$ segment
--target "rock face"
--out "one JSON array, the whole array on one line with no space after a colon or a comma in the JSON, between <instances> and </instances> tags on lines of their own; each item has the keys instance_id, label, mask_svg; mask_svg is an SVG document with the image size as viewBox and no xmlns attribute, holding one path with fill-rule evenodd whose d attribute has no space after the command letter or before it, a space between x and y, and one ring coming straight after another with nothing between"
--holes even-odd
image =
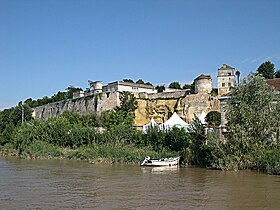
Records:
<instances>
[{"instance_id":1,"label":"rock face","mask_svg":"<svg viewBox=\"0 0 280 210\"><path fill-rule=\"evenodd\" d=\"M175 111L185 122L191 122L195 115L199 116L203 111L207 113L211 111L220 111L220 104L218 97L214 97L207 93L202 92L195 94L191 94L185 91L182 91L175 93L140 94L136 96L138 104L138 107L135 111L135 126L139 128L146 124L153 118L158 123L162 123L168 120ZM33 109L33 117L36 119L46 119L60 115L66 112L72 112L84 115L91 112L96 112L99 114L104 111L111 110L120 104L119 95L118 91L113 93L106 93L85 97L68 100L37 107Z\"/></svg>"},{"instance_id":2,"label":"rock face","mask_svg":"<svg viewBox=\"0 0 280 210\"><path fill-rule=\"evenodd\" d=\"M205 93L199 93L197 94L192 94L177 98L154 99L148 100L150 99L138 99L138 107L135 112L135 125L139 127L147 124L152 117L159 124L164 122L168 120L175 111L183 120L187 122L191 122L195 115L198 116L203 112L207 113L211 111L220 111L220 105L218 97L214 97L209 94Z\"/></svg>"}]
</instances>

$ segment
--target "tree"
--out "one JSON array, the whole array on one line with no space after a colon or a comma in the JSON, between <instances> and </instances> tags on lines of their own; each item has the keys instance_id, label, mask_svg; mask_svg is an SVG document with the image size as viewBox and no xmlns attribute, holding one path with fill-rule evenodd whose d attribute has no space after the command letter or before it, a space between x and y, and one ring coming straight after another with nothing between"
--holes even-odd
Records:
<instances>
[{"instance_id":1,"label":"tree","mask_svg":"<svg viewBox=\"0 0 280 210\"><path fill-rule=\"evenodd\" d=\"M145 84L143 80L141 79L140 79L135 83L138 84Z\"/></svg>"},{"instance_id":2,"label":"tree","mask_svg":"<svg viewBox=\"0 0 280 210\"><path fill-rule=\"evenodd\" d=\"M267 61L263 63L258 67L257 71L257 75L262 75L264 78L269 79L273 79L275 71L275 69L274 64L269 61Z\"/></svg>"},{"instance_id":3,"label":"tree","mask_svg":"<svg viewBox=\"0 0 280 210\"><path fill-rule=\"evenodd\" d=\"M275 95L272 88L268 85L262 76L256 75L258 76L251 76L242 81L238 87L233 90L228 101L226 111L228 133L227 140L227 153L230 156L231 162L236 164L238 169L250 166L258 160L255 159L262 154L262 149L272 147L273 144L272 137L277 126L276 122L279 120L279 113L277 113L277 109L274 109L275 105ZM279 107L279 101L276 101L276 107Z\"/></svg>"},{"instance_id":4,"label":"tree","mask_svg":"<svg viewBox=\"0 0 280 210\"><path fill-rule=\"evenodd\" d=\"M178 82L172 82L169 86L169 88L177 89L181 89L180 83Z\"/></svg>"},{"instance_id":5,"label":"tree","mask_svg":"<svg viewBox=\"0 0 280 210\"><path fill-rule=\"evenodd\" d=\"M77 91L82 91L82 88L78 88L73 86L68 86L70 87L66 88L67 92L66 93L66 98L68 99L72 99L73 97L73 93Z\"/></svg>"},{"instance_id":6,"label":"tree","mask_svg":"<svg viewBox=\"0 0 280 210\"><path fill-rule=\"evenodd\" d=\"M205 120L210 128L211 127L217 128L221 123L221 113L217 111L212 111L210 112L206 115Z\"/></svg>"},{"instance_id":7,"label":"tree","mask_svg":"<svg viewBox=\"0 0 280 210\"><path fill-rule=\"evenodd\" d=\"M195 88L195 87L194 83L190 84L185 84L183 87L183 89L187 89L194 90Z\"/></svg>"},{"instance_id":8,"label":"tree","mask_svg":"<svg viewBox=\"0 0 280 210\"><path fill-rule=\"evenodd\" d=\"M163 85L159 85L161 86L156 86L156 89L158 93L160 93L164 91L165 90L165 86Z\"/></svg>"},{"instance_id":9,"label":"tree","mask_svg":"<svg viewBox=\"0 0 280 210\"><path fill-rule=\"evenodd\" d=\"M183 87L183 89L191 89L192 87L193 86L189 84L185 84Z\"/></svg>"},{"instance_id":10,"label":"tree","mask_svg":"<svg viewBox=\"0 0 280 210\"><path fill-rule=\"evenodd\" d=\"M145 85L148 85L153 86L153 84L149 82L146 82Z\"/></svg>"},{"instance_id":11,"label":"tree","mask_svg":"<svg viewBox=\"0 0 280 210\"><path fill-rule=\"evenodd\" d=\"M137 102L135 97L132 93L128 92L124 92L120 94L120 103L121 101L120 107L117 107L116 110L121 110L127 113L127 114L131 114L136 110L137 106Z\"/></svg>"},{"instance_id":12,"label":"tree","mask_svg":"<svg viewBox=\"0 0 280 210\"><path fill-rule=\"evenodd\" d=\"M275 78L280 78L280 70L277 70L275 73Z\"/></svg>"},{"instance_id":13,"label":"tree","mask_svg":"<svg viewBox=\"0 0 280 210\"><path fill-rule=\"evenodd\" d=\"M123 79L123 82L133 83L135 82L131 79Z\"/></svg>"},{"instance_id":14,"label":"tree","mask_svg":"<svg viewBox=\"0 0 280 210\"><path fill-rule=\"evenodd\" d=\"M239 70L237 70L235 74L236 74L237 78L237 84L239 84L240 80L240 74L241 74Z\"/></svg>"}]
</instances>

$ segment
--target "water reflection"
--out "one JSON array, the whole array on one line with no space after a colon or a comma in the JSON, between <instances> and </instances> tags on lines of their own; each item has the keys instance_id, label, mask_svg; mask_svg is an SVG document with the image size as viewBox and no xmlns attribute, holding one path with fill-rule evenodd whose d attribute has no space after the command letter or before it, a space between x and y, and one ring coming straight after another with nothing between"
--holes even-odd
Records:
<instances>
[{"instance_id":1,"label":"water reflection","mask_svg":"<svg viewBox=\"0 0 280 210\"><path fill-rule=\"evenodd\" d=\"M280 205L279 197L280 189L280 180L279 176L272 176L248 172L226 172L194 168L166 167L159 167L119 166L93 165L86 162L78 161L54 160L31 160L9 159L0 159L0 209L32 209L36 208L43 209L120 209L277 209Z\"/></svg>"},{"instance_id":2,"label":"water reflection","mask_svg":"<svg viewBox=\"0 0 280 210\"><path fill-rule=\"evenodd\" d=\"M178 173L180 168L179 166L160 166L158 167L141 167L142 172L145 173L159 174L163 174Z\"/></svg>"}]
</instances>

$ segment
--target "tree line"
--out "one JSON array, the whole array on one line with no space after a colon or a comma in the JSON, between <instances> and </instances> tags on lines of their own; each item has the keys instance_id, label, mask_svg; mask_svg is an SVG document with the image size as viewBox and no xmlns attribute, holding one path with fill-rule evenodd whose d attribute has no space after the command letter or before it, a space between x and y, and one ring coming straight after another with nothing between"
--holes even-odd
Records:
<instances>
[{"instance_id":1,"label":"tree line","mask_svg":"<svg viewBox=\"0 0 280 210\"><path fill-rule=\"evenodd\" d=\"M219 113L209 113L206 118L207 124L203 125L196 116L187 130L174 127L170 130L164 131L151 127L146 134L138 130L133 126L134 118L134 112L137 107L137 101L131 93L124 93L120 96L121 104L113 110L97 115L93 113L83 116L72 113L65 113L61 116L42 121L32 119L30 106L20 104L14 108L4 110L0 112L0 149L13 149L20 155L26 157L34 156L61 157L67 151L73 151L66 157L87 159L94 158L109 158L115 161L121 160L125 162L140 162L147 155L157 158L175 155L180 155L184 164L228 170L255 169L275 174L280 174L280 95L275 93L274 89L267 84L262 74L252 74L242 80L230 93L226 108L227 131L222 137L219 130L220 118ZM211 128L209 133L205 133L205 126ZM22 119L22 107L26 112ZM103 127L104 130L100 131L96 127Z\"/></svg>"}]
</instances>

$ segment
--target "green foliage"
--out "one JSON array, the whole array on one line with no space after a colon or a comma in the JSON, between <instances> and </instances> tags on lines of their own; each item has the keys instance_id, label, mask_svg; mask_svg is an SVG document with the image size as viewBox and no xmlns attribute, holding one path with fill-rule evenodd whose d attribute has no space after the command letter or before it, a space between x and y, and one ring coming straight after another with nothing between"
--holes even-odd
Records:
<instances>
[{"instance_id":1,"label":"green foliage","mask_svg":"<svg viewBox=\"0 0 280 210\"><path fill-rule=\"evenodd\" d=\"M271 87L267 85L264 78L260 76L252 76L242 81L240 85L232 92L231 97L228 102L227 111L228 126L229 132L227 139L227 146L228 150L226 151L232 162L236 164L238 169L255 166L256 162L256 157L264 150L270 150L276 142L273 140L273 136L278 125L275 123L279 121L279 114L278 109L279 105L279 101L275 101L275 96Z\"/></svg>"},{"instance_id":2,"label":"green foliage","mask_svg":"<svg viewBox=\"0 0 280 210\"><path fill-rule=\"evenodd\" d=\"M267 61L263 63L258 67L257 71L257 75L262 75L264 78L269 79L273 79L274 77L275 69L274 64L269 61Z\"/></svg>"},{"instance_id":3,"label":"green foliage","mask_svg":"<svg viewBox=\"0 0 280 210\"><path fill-rule=\"evenodd\" d=\"M128 114L131 114L136 110L137 106L137 101L135 97L132 93L128 92L124 92L120 94L120 99L121 103L120 107L118 107L117 106L116 111L120 110L123 111Z\"/></svg>"},{"instance_id":4,"label":"green foliage","mask_svg":"<svg viewBox=\"0 0 280 210\"><path fill-rule=\"evenodd\" d=\"M190 84L185 84L182 89L189 89L193 91L194 91L195 87L194 83Z\"/></svg>"},{"instance_id":5,"label":"green foliage","mask_svg":"<svg viewBox=\"0 0 280 210\"><path fill-rule=\"evenodd\" d=\"M163 85L159 85L161 86L156 86L156 89L158 93L163 92L165 90L165 86Z\"/></svg>"},{"instance_id":6,"label":"green foliage","mask_svg":"<svg viewBox=\"0 0 280 210\"><path fill-rule=\"evenodd\" d=\"M138 84L145 84L143 80L141 79L140 79L135 83Z\"/></svg>"},{"instance_id":7,"label":"green foliage","mask_svg":"<svg viewBox=\"0 0 280 210\"><path fill-rule=\"evenodd\" d=\"M241 74L239 70L237 70L235 74L237 77L237 84L241 83L240 82L240 74Z\"/></svg>"},{"instance_id":8,"label":"green foliage","mask_svg":"<svg viewBox=\"0 0 280 210\"><path fill-rule=\"evenodd\" d=\"M123 79L123 82L135 83L134 82L132 79Z\"/></svg>"},{"instance_id":9,"label":"green foliage","mask_svg":"<svg viewBox=\"0 0 280 210\"><path fill-rule=\"evenodd\" d=\"M153 84L149 82L146 82L145 85L148 85L153 86Z\"/></svg>"},{"instance_id":10,"label":"green foliage","mask_svg":"<svg viewBox=\"0 0 280 210\"><path fill-rule=\"evenodd\" d=\"M210 112L206 115L205 120L207 123L208 127L214 128L218 128L216 127L220 126L221 122L221 113L217 111L212 111Z\"/></svg>"},{"instance_id":11,"label":"green foliage","mask_svg":"<svg viewBox=\"0 0 280 210\"><path fill-rule=\"evenodd\" d=\"M214 88L216 89L213 88L211 92L211 95L215 97L216 96L218 96L218 89Z\"/></svg>"},{"instance_id":12,"label":"green foliage","mask_svg":"<svg viewBox=\"0 0 280 210\"><path fill-rule=\"evenodd\" d=\"M196 165L203 166L203 167L212 165L211 164L212 156L210 151L206 144L207 138L207 137L205 133L205 129L201 122L197 116L196 115L189 129L189 131L191 136L190 147L191 154L189 154L189 160L188 160L191 164Z\"/></svg>"},{"instance_id":13,"label":"green foliage","mask_svg":"<svg viewBox=\"0 0 280 210\"><path fill-rule=\"evenodd\" d=\"M14 129L22 124L22 114L24 114L24 118L23 119L24 121L28 121L31 120L32 112L29 106L25 104L25 105L22 106L20 102L19 105L13 108L7 109L4 110L0 112L0 145L3 145L11 141L12 136Z\"/></svg>"},{"instance_id":14,"label":"green foliage","mask_svg":"<svg viewBox=\"0 0 280 210\"><path fill-rule=\"evenodd\" d=\"M81 88L77 88L72 86L68 86L70 87L66 88L66 92L63 92L59 91L50 98L47 96L46 96L41 99L34 100L30 98L26 99L24 103L27 104L28 104L29 107L33 108L39 106L46 105L44 104L52 103L64 100L73 98L73 93L77 91L82 90Z\"/></svg>"},{"instance_id":15,"label":"green foliage","mask_svg":"<svg viewBox=\"0 0 280 210\"><path fill-rule=\"evenodd\" d=\"M189 147L190 143L190 136L186 131L184 128L180 128L174 127L174 128L167 132L165 138L164 147L168 148L170 151L174 151L179 152L188 147Z\"/></svg>"},{"instance_id":16,"label":"green foliage","mask_svg":"<svg viewBox=\"0 0 280 210\"><path fill-rule=\"evenodd\" d=\"M151 146L155 151L160 151L164 149L168 151L178 152L182 154L182 151L188 147L189 147L190 140L190 136L188 132L183 128L179 128L175 127L172 129L164 131L156 127L151 127L147 130L146 134L143 134L143 136L141 140L141 144L143 144L147 146Z\"/></svg>"},{"instance_id":17,"label":"green foliage","mask_svg":"<svg viewBox=\"0 0 280 210\"><path fill-rule=\"evenodd\" d=\"M78 91L82 91L82 88L77 88L72 86L68 86L70 87L66 88L67 92L65 93L66 97L66 99L72 99L73 97L73 93ZM53 102L55 102L54 100Z\"/></svg>"},{"instance_id":18,"label":"green foliage","mask_svg":"<svg viewBox=\"0 0 280 210\"><path fill-rule=\"evenodd\" d=\"M181 89L180 83L178 82L172 82L169 86L169 88L177 89Z\"/></svg>"},{"instance_id":19,"label":"green foliage","mask_svg":"<svg viewBox=\"0 0 280 210\"><path fill-rule=\"evenodd\" d=\"M121 124L127 124L132 125L134 119L133 115L130 114L124 111L119 109L120 110L110 112L106 115L103 115L104 123L104 127L107 128Z\"/></svg>"},{"instance_id":20,"label":"green foliage","mask_svg":"<svg viewBox=\"0 0 280 210\"><path fill-rule=\"evenodd\" d=\"M280 78L280 70L277 70L275 73L275 78Z\"/></svg>"}]
</instances>

